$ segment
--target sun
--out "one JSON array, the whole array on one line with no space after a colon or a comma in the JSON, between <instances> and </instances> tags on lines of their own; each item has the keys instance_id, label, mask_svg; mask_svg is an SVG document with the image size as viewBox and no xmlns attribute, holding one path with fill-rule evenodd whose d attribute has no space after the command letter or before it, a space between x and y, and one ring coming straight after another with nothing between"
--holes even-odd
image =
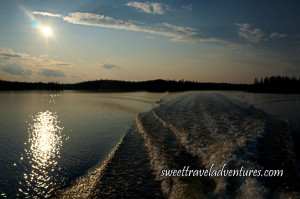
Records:
<instances>
[{"instance_id":1,"label":"sun","mask_svg":"<svg viewBox=\"0 0 300 199\"><path fill-rule=\"evenodd\" d=\"M48 27L43 27L42 30L43 35L47 37L48 37L52 35L52 29Z\"/></svg>"}]
</instances>

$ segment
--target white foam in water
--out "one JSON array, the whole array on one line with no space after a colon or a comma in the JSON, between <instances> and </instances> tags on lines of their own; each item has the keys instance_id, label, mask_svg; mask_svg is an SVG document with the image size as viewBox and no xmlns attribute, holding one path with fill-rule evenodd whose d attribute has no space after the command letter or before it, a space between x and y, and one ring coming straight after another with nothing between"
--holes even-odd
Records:
<instances>
[{"instance_id":1,"label":"white foam in water","mask_svg":"<svg viewBox=\"0 0 300 199\"><path fill-rule=\"evenodd\" d=\"M227 169L239 169L242 165L245 170L264 170L257 162L258 154L258 140L264 136L265 132L265 113L253 107L241 102L236 102L224 95L219 94L189 93L184 95L178 95L170 100L165 99L161 106L154 109L153 114L161 124L172 131L177 139L186 149L191 154L199 157L206 168L209 169L213 163L216 169L221 169L225 163ZM271 196L267 187L255 177L234 177L230 179L229 177L213 177L216 183L216 187L214 191L207 195L214 198L265 198ZM143 135L157 176L158 172L165 167L162 162L159 151L147 136L147 128L146 130L141 122L139 128ZM169 194L172 187L166 178L159 178L162 182L163 190ZM229 189L235 189L234 193L230 192ZM160 132L157 132L158 137Z\"/></svg>"},{"instance_id":2,"label":"white foam in water","mask_svg":"<svg viewBox=\"0 0 300 199\"><path fill-rule=\"evenodd\" d=\"M164 127L164 125L156 118L152 111L146 113L140 114L136 117L137 126L145 141L145 145L147 149L148 155L150 156L151 166L154 171L157 180L161 181L161 188L166 197L171 198L177 198L204 197L206 192L208 192L207 189L211 189L212 182L207 180L206 178L186 178L165 176L161 176L162 169L177 169L184 164L188 163L197 164L197 160L193 158L190 154L188 154L175 137L173 132L168 128Z\"/></svg>"},{"instance_id":3,"label":"white foam in water","mask_svg":"<svg viewBox=\"0 0 300 199\"><path fill-rule=\"evenodd\" d=\"M115 153L118 149L124 138L126 134L125 135L124 134L120 140L120 141L109 155L107 159L103 162L101 166L96 168L89 171L88 174L76 180L71 187L58 191L55 197L57 198L66 199L73 198L71 199L79 198L77 199L89 198L89 197L91 193L95 188L96 184L105 170L108 163L114 157Z\"/></svg>"},{"instance_id":4,"label":"white foam in water","mask_svg":"<svg viewBox=\"0 0 300 199\"><path fill-rule=\"evenodd\" d=\"M240 186L239 191L237 197L238 198L242 199L247 198L254 198L256 199L265 198L268 196L268 192L263 185L256 180L256 179L251 178L247 178L242 182L244 183Z\"/></svg>"},{"instance_id":5,"label":"white foam in water","mask_svg":"<svg viewBox=\"0 0 300 199\"><path fill-rule=\"evenodd\" d=\"M138 115L136 118L136 122L137 126L145 141L145 145L147 149L148 154L150 157L150 163L152 167L153 169L154 167L154 173L156 177L156 181L157 180L161 181L162 190L165 195L170 196L171 190L171 188L168 181L170 180L168 178L164 178L160 176L160 171L165 168L166 168L165 162L161 155L161 151L156 145L152 143L150 138L141 122L141 115Z\"/></svg>"}]
</instances>

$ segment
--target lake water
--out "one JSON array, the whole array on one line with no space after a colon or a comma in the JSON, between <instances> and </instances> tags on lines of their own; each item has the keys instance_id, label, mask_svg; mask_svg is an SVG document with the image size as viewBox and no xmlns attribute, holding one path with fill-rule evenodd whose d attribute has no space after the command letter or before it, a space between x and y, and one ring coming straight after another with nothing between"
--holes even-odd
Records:
<instances>
[{"instance_id":1,"label":"lake water","mask_svg":"<svg viewBox=\"0 0 300 199\"><path fill-rule=\"evenodd\" d=\"M131 198L138 197L149 198L154 197L158 198L171 197L183 198L203 195L213 198L242 198L246 196L261 198L278 197L283 199L287 196L297 198L299 194L299 153L300 95L257 94L238 92L214 92L150 93L144 92L116 93L78 92L73 91L55 92L33 92L0 92L0 196L4 198L47 198L52 196L60 198L91 198L101 196L107 198ZM211 164L222 165L225 163L236 169L242 165L249 169L271 168L276 169L284 169L287 175L282 178L263 179L250 177L237 179L225 178L161 178L160 173L163 168L181 169L185 166L209 168Z\"/></svg>"},{"instance_id":2,"label":"lake water","mask_svg":"<svg viewBox=\"0 0 300 199\"><path fill-rule=\"evenodd\" d=\"M105 160L126 132L135 121L135 114L146 111L151 109L162 94L148 93L100 93L68 92L58 93L38 92L35 91L31 92L0 92L0 108L1 106L0 123L1 128L0 137L0 193L10 198L21 197L46 197L52 193L54 189L68 183L78 177L85 174L88 170L100 164Z\"/></svg>"}]
</instances>

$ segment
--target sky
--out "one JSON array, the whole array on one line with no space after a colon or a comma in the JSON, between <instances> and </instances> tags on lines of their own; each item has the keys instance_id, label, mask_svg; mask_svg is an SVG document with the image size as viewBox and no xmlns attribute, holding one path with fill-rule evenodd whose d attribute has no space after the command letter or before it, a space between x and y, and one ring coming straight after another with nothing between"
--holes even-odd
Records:
<instances>
[{"instance_id":1,"label":"sky","mask_svg":"<svg viewBox=\"0 0 300 199\"><path fill-rule=\"evenodd\" d=\"M185 80L204 82L253 83L254 78L275 75L300 77L300 0L294 0L254 0L250 1L230 0L211 1L195 0L167 0L147 1L113 0L109 1L97 0L0 0L0 80L32 82L51 82L72 83L92 80L107 79L137 81L151 80L156 79Z\"/></svg>"}]
</instances>

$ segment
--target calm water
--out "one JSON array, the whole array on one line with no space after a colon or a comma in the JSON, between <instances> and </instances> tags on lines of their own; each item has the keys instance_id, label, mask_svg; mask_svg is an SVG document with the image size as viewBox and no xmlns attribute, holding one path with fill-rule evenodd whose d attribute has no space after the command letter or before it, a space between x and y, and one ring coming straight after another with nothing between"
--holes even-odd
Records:
<instances>
[{"instance_id":1,"label":"calm water","mask_svg":"<svg viewBox=\"0 0 300 199\"><path fill-rule=\"evenodd\" d=\"M158 198L170 197L185 198L192 195L199 196L203 195L213 198L267 198L271 197L284 198L288 197L296 198L300 195L296 188L299 187L300 144L300 95L256 94L237 92L187 92L170 94L141 92L131 93L100 93L67 91L62 93L34 92L0 92L1 113L0 118L0 195L5 198L45 198L55 194L62 198L80 198L101 196L105 198L136 197L150 198L154 196ZM161 178L159 175L162 168L182 169L186 165L198 168L209 168L212 163L218 165L229 164L235 169L242 165L247 169L256 169L267 168L284 169L287 175L282 178L272 178L271 181L258 178L240 178L236 179L226 178ZM154 103L159 102L159 106Z\"/></svg>"},{"instance_id":2,"label":"calm water","mask_svg":"<svg viewBox=\"0 0 300 199\"><path fill-rule=\"evenodd\" d=\"M100 164L106 159L121 138L135 121L135 114L146 111L151 109L162 94L148 93L107 93L103 94L99 93L68 92L58 93L38 92L0 92L0 108L1 106L0 123L1 128L0 135L0 193L2 197L15 198L48 197L55 189L69 183L77 177L83 175L90 169Z\"/></svg>"}]
</instances>

